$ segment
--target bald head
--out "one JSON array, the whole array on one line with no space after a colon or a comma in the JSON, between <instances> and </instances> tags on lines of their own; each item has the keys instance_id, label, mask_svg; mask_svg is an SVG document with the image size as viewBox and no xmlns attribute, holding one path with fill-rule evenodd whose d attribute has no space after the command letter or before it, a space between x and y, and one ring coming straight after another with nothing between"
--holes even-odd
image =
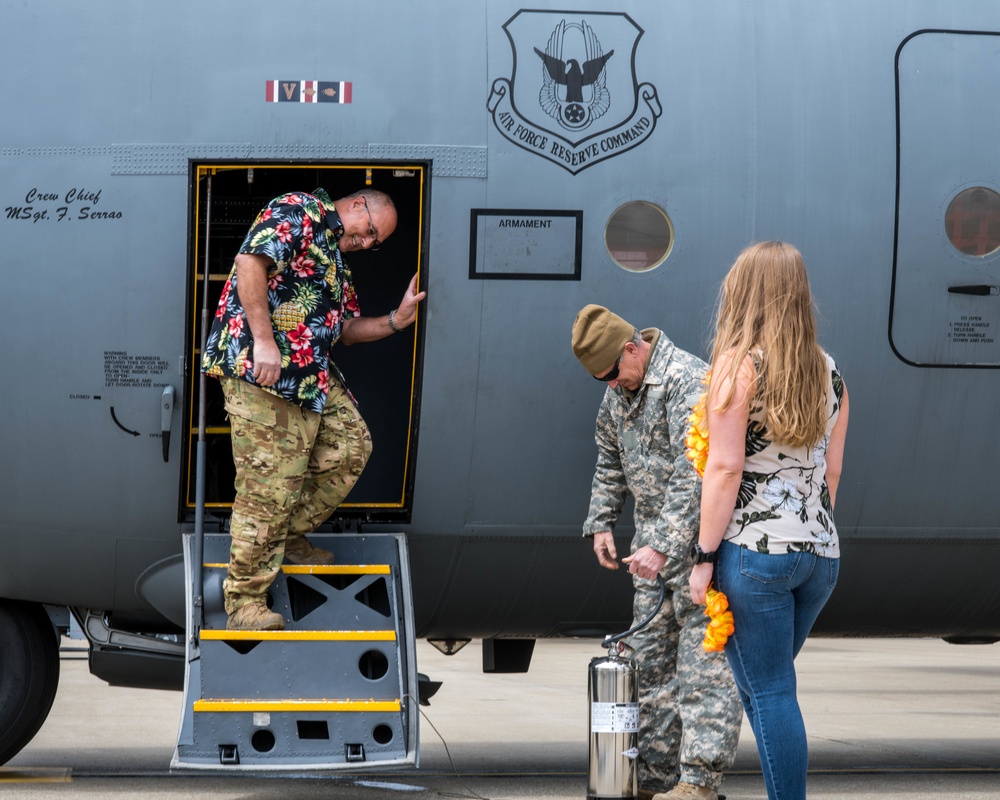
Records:
<instances>
[{"instance_id":1,"label":"bald head","mask_svg":"<svg viewBox=\"0 0 1000 800\"><path fill-rule=\"evenodd\" d=\"M396 228L398 219L394 203L386 193L378 190L365 188L333 202L345 231L337 245L342 252L348 252L369 249L384 242Z\"/></svg>"}]
</instances>

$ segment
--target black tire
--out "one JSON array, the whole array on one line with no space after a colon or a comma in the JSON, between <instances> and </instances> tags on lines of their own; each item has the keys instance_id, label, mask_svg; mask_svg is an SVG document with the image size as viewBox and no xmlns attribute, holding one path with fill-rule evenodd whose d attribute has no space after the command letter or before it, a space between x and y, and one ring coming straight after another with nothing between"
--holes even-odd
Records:
<instances>
[{"instance_id":1,"label":"black tire","mask_svg":"<svg viewBox=\"0 0 1000 800\"><path fill-rule=\"evenodd\" d=\"M0 702L0 764L4 764L16 755L36 734L50 711L58 687L59 669L58 641L53 627L42 605L17 601L0 600Z\"/></svg>"}]
</instances>

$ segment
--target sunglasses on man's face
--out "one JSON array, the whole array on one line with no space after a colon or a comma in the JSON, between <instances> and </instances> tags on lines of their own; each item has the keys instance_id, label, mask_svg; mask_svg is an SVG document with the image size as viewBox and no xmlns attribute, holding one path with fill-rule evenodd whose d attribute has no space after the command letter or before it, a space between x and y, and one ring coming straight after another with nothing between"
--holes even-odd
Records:
<instances>
[{"instance_id":1,"label":"sunglasses on man's face","mask_svg":"<svg viewBox=\"0 0 1000 800\"><path fill-rule=\"evenodd\" d=\"M370 223L368 232L373 241L372 245L368 249L372 251L378 251L380 248L382 243L378 239L378 232L374 225L371 213L368 207L366 199L362 196L365 208L368 214Z\"/></svg>"},{"instance_id":2,"label":"sunglasses on man's face","mask_svg":"<svg viewBox=\"0 0 1000 800\"><path fill-rule=\"evenodd\" d=\"M594 375L595 379L604 382L609 382L618 378L621 355L615 361L612 367L608 373L600 377Z\"/></svg>"}]
</instances>

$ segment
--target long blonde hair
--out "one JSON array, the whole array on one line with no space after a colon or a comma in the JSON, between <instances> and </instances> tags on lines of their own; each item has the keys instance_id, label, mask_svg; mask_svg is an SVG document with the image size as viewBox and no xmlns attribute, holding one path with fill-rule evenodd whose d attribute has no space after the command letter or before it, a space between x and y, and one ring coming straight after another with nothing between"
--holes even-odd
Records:
<instances>
[{"instance_id":1,"label":"long blonde hair","mask_svg":"<svg viewBox=\"0 0 1000 800\"><path fill-rule=\"evenodd\" d=\"M715 338L712 351L712 362L715 367L724 355L729 354L730 386L718 409L725 410L733 401L737 374L747 353L755 356L758 375L757 385L751 389L764 404L768 437L794 447L813 446L824 438L828 421L827 392L829 381L826 357L816 341L816 327L811 293L802 256L796 248L784 242L771 241L750 245L738 257L721 286Z\"/></svg>"}]
</instances>

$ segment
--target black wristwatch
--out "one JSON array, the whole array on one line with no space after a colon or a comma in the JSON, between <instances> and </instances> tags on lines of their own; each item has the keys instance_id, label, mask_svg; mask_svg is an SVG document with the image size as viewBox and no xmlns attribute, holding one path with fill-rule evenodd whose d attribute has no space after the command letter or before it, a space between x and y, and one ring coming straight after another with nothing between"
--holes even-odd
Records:
<instances>
[{"instance_id":1,"label":"black wristwatch","mask_svg":"<svg viewBox=\"0 0 1000 800\"><path fill-rule=\"evenodd\" d=\"M703 551L698 543L696 541L692 548L692 555L696 565L704 563L716 563L717 555L717 551L707 552Z\"/></svg>"}]
</instances>

